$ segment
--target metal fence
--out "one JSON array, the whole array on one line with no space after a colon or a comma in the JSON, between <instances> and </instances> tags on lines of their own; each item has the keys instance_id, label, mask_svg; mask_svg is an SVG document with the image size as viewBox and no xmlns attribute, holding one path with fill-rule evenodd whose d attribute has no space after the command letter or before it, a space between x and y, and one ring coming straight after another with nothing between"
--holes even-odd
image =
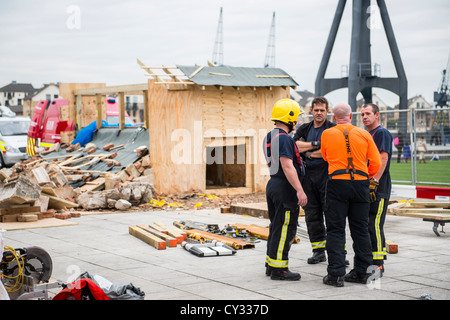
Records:
<instances>
[{"instance_id":1,"label":"metal fence","mask_svg":"<svg viewBox=\"0 0 450 320\"><path fill-rule=\"evenodd\" d=\"M422 108L413 108L405 110L384 110L380 111L380 121L382 126L389 130L394 138L399 137L403 137L403 147L393 145L393 152L390 169L392 182L397 184L420 185L443 186L450 186L450 108ZM353 112L354 125L364 129L360 112ZM422 138L425 139L426 151L422 153L418 148L419 142ZM311 121L311 115L304 115L303 122ZM440 160L432 159L435 154ZM330 113L328 119L332 120L332 116Z\"/></svg>"}]
</instances>

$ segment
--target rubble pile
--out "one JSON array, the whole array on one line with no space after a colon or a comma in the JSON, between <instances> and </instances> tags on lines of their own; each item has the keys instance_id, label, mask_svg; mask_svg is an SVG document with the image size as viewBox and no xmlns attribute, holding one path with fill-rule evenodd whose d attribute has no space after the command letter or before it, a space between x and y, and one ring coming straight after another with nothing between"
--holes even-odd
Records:
<instances>
[{"instance_id":1,"label":"rubble pile","mask_svg":"<svg viewBox=\"0 0 450 320\"><path fill-rule=\"evenodd\" d=\"M125 210L151 201L154 193L153 182L153 173L147 147L141 146L134 150L138 160L116 173L107 171L83 170L90 165L99 162L105 162L108 168L122 165L114 159L117 154L114 149L114 145L110 143L102 149L106 153L92 154L92 149L97 146L90 144L88 148L80 148L76 146L68 146L65 154L59 156L44 158L38 155L28 160L17 163L12 168L1 168L0 173L0 222L31 221L44 218L54 217L64 219L79 216L79 209L86 210L100 210L104 209Z\"/></svg>"},{"instance_id":2,"label":"rubble pile","mask_svg":"<svg viewBox=\"0 0 450 320\"><path fill-rule=\"evenodd\" d=\"M153 172L147 147L141 146L132 151L137 155L137 160L125 167L114 159L122 146L109 143L100 149L91 143L82 148L78 145L67 145L52 149L57 152L61 147L65 152L56 156L50 156L46 158L37 155L30 159L17 163L12 168L1 168L0 173L0 222L33 221L40 219L55 217L61 219L67 219L73 217L79 217L83 211L118 210L122 211L183 210L225 208L237 203L256 202L265 201L265 194L237 195L218 195L204 194L199 189L183 194L167 194L157 193L153 185ZM116 172L97 170L86 170L90 165L101 162L107 163L106 169L115 166L121 167L120 171ZM92 153L93 148L102 152Z\"/></svg>"}]
</instances>

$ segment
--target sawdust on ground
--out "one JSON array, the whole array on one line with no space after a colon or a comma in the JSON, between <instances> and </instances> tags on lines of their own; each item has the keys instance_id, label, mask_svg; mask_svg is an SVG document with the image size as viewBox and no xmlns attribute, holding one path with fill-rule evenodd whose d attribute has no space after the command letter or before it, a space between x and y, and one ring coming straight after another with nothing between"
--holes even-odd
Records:
<instances>
[{"instance_id":1,"label":"sawdust on ground","mask_svg":"<svg viewBox=\"0 0 450 320\"><path fill-rule=\"evenodd\" d=\"M162 194L153 194L153 198L150 203L141 204L136 206L132 206L128 211L134 212L143 211L157 211L164 210L168 211L185 210L193 210L208 209L225 208L229 207L233 204L244 203L258 203L266 201L265 192L237 195L216 195L206 194L199 192L191 192L193 193L181 194L172 194L168 195ZM108 209L108 211L120 211L113 209ZM79 208L75 211L85 211Z\"/></svg>"}]
</instances>

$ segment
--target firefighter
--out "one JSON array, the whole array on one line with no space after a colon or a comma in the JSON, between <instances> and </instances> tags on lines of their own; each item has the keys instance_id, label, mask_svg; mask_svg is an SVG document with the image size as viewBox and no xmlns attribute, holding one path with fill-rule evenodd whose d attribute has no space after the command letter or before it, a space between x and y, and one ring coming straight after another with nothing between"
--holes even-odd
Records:
<instances>
[{"instance_id":1,"label":"firefighter","mask_svg":"<svg viewBox=\"0 0 450 320\"><path fill-rule=\"evenodd\" d=\"M320 151L321 141L321 135L324 130L336 125L327 119L327 114L329 110L328 102L325 97L315 97L312 102L312 121L301 125L296 131L294 138L304 161L306 169L303 184L305 192L308 198L308 204L304 207L305 215L305 220L312 249L313 255L307 259L307 264L315 264L326 261L325 247L326 243L326 231L324 223L325 199L325 190L328 173L328 164L323 159Z\"/></svg>"},{"instance_id":2,"label":"firefighter","mask_svg":"<svg viewBox=\"0 0 450 320\"><path fill-rule=\"evenodd\" d=\"M291 272L288 267L288 257L291 244L296 234L299 214L299 206L305 206L307 202L307 197L302 187L301 178L303 167L299 152L293 139L289 134L295 125L298 117L302 112L298 104L292 99L283 99L276 102L273 108L271 120L275 123L275 128L268 133L264 140L264 152L270 173L270 178L266 187L266 196L270 221L269 236L267 241L266 264L266 274L271 276L271 280L297 280L301 277L299 273Z\"/></svg>"},{"instance_id":3,"label":"firefighter","mask_svg":"<svg viewBox=\"0 0 450 320\"><path fill-rule=\"evenodd\" d=\"M365 104L361 110L362 121L373 138L376 145L380 153L381 159L381 165L380 169L373 177L371 181L369 223L369 228L372 244L373 265L379 267L381 277L384 271L384 261L386 258L386 253L384 229L384 224L386 216L387 208L391 192L390 161L391 162L393 138L390 132L380 125L379 116L379 109L377 105L373 104Z\"/></svg>"},{"instance_id":4,"label":"firefighter","mask_svg":"<svg viewBox=\"0 0 450 320\"><path fill-rule=\"evenodd\" d=\"M370 134L366 131L352 125L352 113L351 108L347 103L337 104L333 109L333 117L338 125L324 131L321 138L321 152L324 160L328 162L329 168L329 175L326 190L326 201L327 209L325 214L327 230L327 238L326 247L328 258L327 274L323 279L324 284L340 287L344 286L344 281L360 283L366 283L372 263L371 241L368 229L369 204L369 181L379 170L381 163L380 154ZM345 269L345 235L346 219L348 219L355 254L354 261L354 268L347 275Z\"/></svg>"}]
</instances>

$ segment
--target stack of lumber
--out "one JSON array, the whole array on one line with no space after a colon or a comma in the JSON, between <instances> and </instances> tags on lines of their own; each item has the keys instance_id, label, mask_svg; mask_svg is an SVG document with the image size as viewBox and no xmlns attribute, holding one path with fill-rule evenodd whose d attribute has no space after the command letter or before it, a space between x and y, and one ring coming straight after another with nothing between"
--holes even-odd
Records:
<instances>
[{"instance_id":1,"label":"stack of lumber","mask_svg":"<svg viewBox=\"0 0 450 320\"><path fill-rule=\"evenodd\" d=\"M432 218L436 220L446 220L450 219L450 202L446 201L408 201L404 200L393 203L389 205L387 213L391 215L404 216L420 218Z\"/></svg>"},{"instance_id":2,"label":"stack of lumber","mask_svg":"<svg viewBox=\"0 0 450 320\"><path fill-rule=\"evenodd\" d=\"M254 244L249 242L234 238L221 235L203 230L195 229L182 229L172 226L168 226L160 222L156 222L147 226L139 225L129 226L129 233L139 239L147 243L158 250L163 250L169 247L176 247L184 241L188 237L196 240L199 242L209 242L213 241L220 242L234 249L241 249L254 248Z\"/></svg>"},{"instance_id":3,"label":"stack of lumber","mask_svg":"<svg viewBox=\"0 0 450 320\"><path fill-rule=\"evenodd\" d=\"M177 247L177 245L182 243L187 237L187 233L182 230L172 226L167 226L160 222L156 222L146 226L142 225L129 226L129 234L145 242L155 248L159 250L164 250L168 247Z\"/></svg>"}]
</instances>

